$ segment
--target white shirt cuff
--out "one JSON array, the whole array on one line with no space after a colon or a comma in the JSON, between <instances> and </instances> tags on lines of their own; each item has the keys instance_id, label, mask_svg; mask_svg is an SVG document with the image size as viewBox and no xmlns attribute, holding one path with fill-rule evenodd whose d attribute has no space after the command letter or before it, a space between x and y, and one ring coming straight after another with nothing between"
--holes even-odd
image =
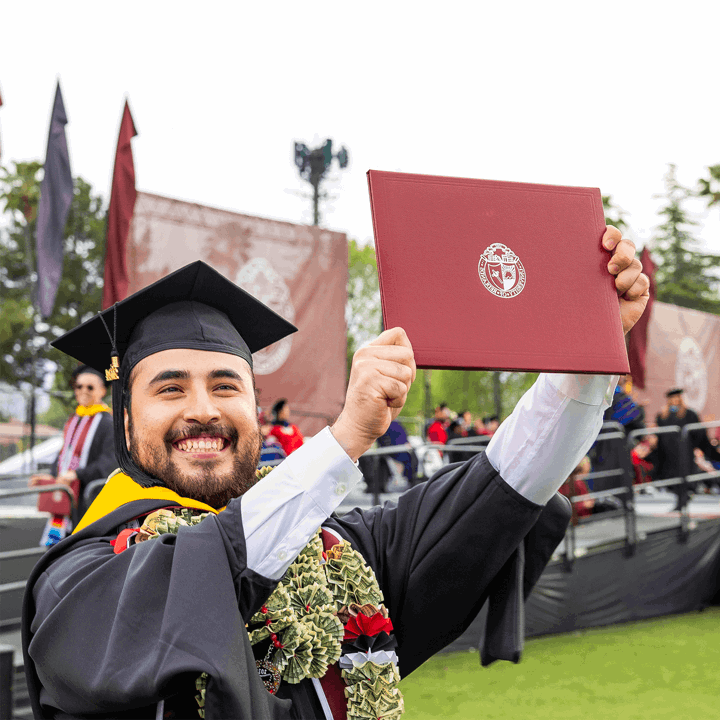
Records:
<instances>
[{"instance_id":1,"label":"white shirt cuff","mask_svg":"<svg viewBox=\"0 0 720 720\"><path fill-rule=\"evenodd\" d=\"M333 436L328 427L295 451L263 479L243 495L241 509L246 543L247 567L266 577L277 578L283 574L322 523L336 508L362 478L362 474Z\"/></svg>"},{"instance_id":2,"label":"white shirt cuff","mask_svg":"<svg viewBox=\"0 0 720 720\"><path fill-rule=\"evenodd\" d=\"M557 373L559 374L543 374L545 380L566 396L581 403L589 405L603 405L608 406L612 404L614 392L619 378L618 376L596 375L588 375L582 374L574 375Z\"/></svg>"}]
</instances>

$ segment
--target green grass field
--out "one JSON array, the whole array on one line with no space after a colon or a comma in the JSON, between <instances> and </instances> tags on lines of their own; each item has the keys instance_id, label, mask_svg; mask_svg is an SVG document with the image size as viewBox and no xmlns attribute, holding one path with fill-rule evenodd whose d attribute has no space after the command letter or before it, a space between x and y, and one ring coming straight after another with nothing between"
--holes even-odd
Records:
<instances>
[{"instance_id":1,"label":"green grass field","mask_svg":"<svg viewBox=\"0 0 720 720\"><path fill-rule=\"evenodd\" d=\"M711 608L703 612L528 640L521 664L499 663L484 669L479 666L478 652L458 653L436 656L402 682L407 720L446 718L457 720L566 720L605 718L612 720L699 720L720 718L720 608Z\"/></svg>"}]
</instances>

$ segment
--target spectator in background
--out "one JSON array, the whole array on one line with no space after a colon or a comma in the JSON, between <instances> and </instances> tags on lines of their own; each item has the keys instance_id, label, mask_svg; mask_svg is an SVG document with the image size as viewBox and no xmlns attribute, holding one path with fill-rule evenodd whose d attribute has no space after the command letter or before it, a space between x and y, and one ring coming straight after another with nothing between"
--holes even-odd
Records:
<instances>
[{"instance_id":1,"label":"spectator in background","mask_svg":"<svg viewBox=\"0 0 720 720\"><path fill-rule=\"evenodd\" d=\"M695 449L699 449L705 458L711 461L720 461L720 452L712 445L705 429L698 429L689 432L689 442L683 444L678 433L658 434L658 449L657 475L659 479L678 477L695 472ZM666 393L666 404L657 416L657 423L659 427L678 426L682 429L687 425L699 422L697 413L685 405L682 388L673 388ZM689 499L682 484L669 488L679 497L674 510L681 510Z\"/></svg>"},{"instance_id":2,"label":"spectator in background","mask_svg":"<svg viewBox=\"0 0 720 720\"><path fill-rule=\"evenodd\" d=\"M596 441L590 453L594 470L598 472L622 469L623 476L616 475L597 479L592 482L592 491L600 491L615 488L631 482L635 475L632 459L627 447L625 438L630 431L645 428L645 411L632 397L632 381L630 376L626 375L619 382L614 392L612 406L605 411L603 423L615 422L620 425L624 437L612 437ZM600 435L612 433L613 430L600 431ZM609 498L602 503L610 503Z\"/></svg>"},{"instance_id":3,"label":"spectator in background","mask_svg":"<svg viewBox=\"0 0 720 720\"><path fill-rule=\"evenodd\" d=\"M496 415L490 415L483 418L483 424L485 431L485 435L490 436L494 435L498 428L500 424L499 417Z\"/></svg>"},{"instance_id":4,"label":"spectator in background","mask_svg":"<svg viewBox=\"0 0 720 720\"><path fill-rule=\"evenodd\" d=\"M640 484L650 482L655 479L655 463L657 460L657 455L658 435L645 435L631 451L631 460L634 471L634 475L633 484Z\"/></svg>"},{"instance_id":5,"label":"spectator in background","mask_svg":"<svg viewBox=\"0 0 720 720\"><path fill-rule=\"evenodd\" d=\"M463 428L465 432L465 436L468 436L471 432L473 428L473 420L471 412L468 410L463 410L459 415L459 419L461 419Z\"/></svg>"},{"instance_id":6,"label":"spectator in background","mask_svg":"<svg viewBox=\"0 0 720 720\"><path fill-rule=\"evenodd\" d=\"M488 433L486 429L482 418L478 417L475 420L471 429L470 429L468 435L476 437L487 437Z\"/></svg>"},{"instance_id":7,"label":"spectator in background","mask_svg":"<svg viewBox=\"0 0 720 720\"><path fill-rule=\"evenodd\" d=\"M591 460L586 456L581 461L561 487L560 486L559 492L569 498L590 493L590 490L585 479L591 470ZM580 517L585 517L592 514L595 503L595 499L590 499L577 502L572 504L572 520L573 524L577 524Z\"/></svg>"},{"instance_id":8,"label":"spectator in background","mask_svg":"<svg viewBox=\"0 0 720 720\"><path fill-rule=\"evenodd\" d=\"M446 444L448 438L447 429L450 413L449 409L446 403L442 403L435 408L434 417L427 429L427 439L431 442L439 444Z\"/></svg>"},{"instance_id":9,"label":"spectator in background","mask_svg":"<svg viewBox=\"0 0 720 720\"><path fill-rule=\"evenodd\" d=\"M275 402L272 408L273 424L269 434L273 436L277 439L286 455L290 455L296 449L303 445L304 439L299 429L293 424L289 423L290 413L290 407L287 399L281 398Z\"/></svg>"},{"instance_id":10,"label":"spectator in background","mask_svg":"<svg viewBox=\"0 0 720 720\"><path fill-rule=\"evenodd\" d=\"M106 478L118 465L115 455L113 425L111 411L104 401L108 386L103 374L86 365L81 365L72 372L70 385L74 392L77 408L63 428L63 445L51 468L50 474L37 474L30 478L30 486L55 482L71 486L81 516L87 508L83 501L84 488L92 481ZM40 544L48 547L56 544L72 531L70 515L62 513L48 504L53 493L44 493L39 498L38 505L41 510L48 510L52 513L47 522ZM57 503L58 508L63 507L64 503ZM63 493L62 498L68 497Z\"/></svg>"},{"instance_id":11,"label":"spectator in background","mask_svg":"<svg viewBox=\"0 0 720 720\"><path fill-rule=\"evenodd\" d=\"M447 443L459 438L467 437L468 433L465 429L460 415L456 419L451 421L447 430ZM469 453L455 452L447 451L447 459L448 463L458 462L470 457Z\"/></svg>"},{"instance_id":12,"label":"spectator in background","mask_svg":"<svg viewBox=\"0 0 720 720\"><path fill-rule=\"evenodd\" d=\"M403 468L403 474L410 486L414 484L416 479L418 464L418 460L414 451L405 451L389 456L380 456L390 462L394 461L399 462ZM404 428L397 420L393 420L390 424L387 431L378 438L377 442L380 447L385 447L397 445L403 445L408 443L408 437ZM386 488L381 479L382 491ZM385 482L389 479L389 475L385 478Z\"/></svg>"},{"instance_id":13,"label":"spectator in background","mask_svg":"<svg viewBox=\"0 0 720 720\"><path fill-rule=\"evenodd\" d=\"M258 416L258 420L262 436L262 444L260 462L267 462L281 460L285 458L286 454L277 438L271 434L273 424L269 422L264 411L259 409Z\"/></svg>"},{"instance_id":14,"label":"spectator in background","mask_svg":"<svg viewBox=\"0 0 720 720\"><path fill-rule=\"evenodd\" d=\"M634 401L632 394L632 379L630 375L625 375L620 381L615 389L612 406L605 413L603 422L616 422L623 426L626 435L633 430L640 429L645 427L645 412L643 407Z\"/></svg>"},{"instance_id":15,"label":"spectator in background","mask_svg":"<svg viewBox=\"0 0 720 720\"><path fill-rule=\"evenodd\" d=\"M449 442L452 440L469 436L459 415L458 418L450 422L447 429L447 441Z\"/></svg>"}]
</instances>

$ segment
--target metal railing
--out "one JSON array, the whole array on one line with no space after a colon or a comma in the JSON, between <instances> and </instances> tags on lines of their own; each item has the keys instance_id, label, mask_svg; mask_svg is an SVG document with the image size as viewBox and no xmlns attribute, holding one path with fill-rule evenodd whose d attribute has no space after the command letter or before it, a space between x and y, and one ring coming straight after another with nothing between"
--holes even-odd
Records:
<instances>
[{"instance_id":1,"label":"metal railing","mask_svg":"<svg viewBox=\"0 0 720 720\"><path fill-rule=\"evenodd\" d=\"M638 429L628 433L625 445L628 455L640 438L650 435L678 435L677 450L682 474L673 477L635 484L632 477L627 478L619 487L578 495L571 492L570 501L575 505L593 499L619 498L623 506L614 512L605 512L577 518L577 525L603 520L621 515L625 518L626 524L624 542L628 553L633 554L637 540L637 522L635 508L635 496L651 488L678 488L679 521L677 526L679 542L686 542L692 528L688 505L689 494L694 485L701 482L720 479L720 470L709 472L692 472L691 460L692 452L691 431L720 427L720 420L688 424L682 428L678 425ZM573 523L566 534L564 560L570 570L576 557L575 546L575 527ZM625 474L623 468L599 473L589 473L587 480L599 479L616 473L618 477ZM597 440L608 439L607 434L602 434Z\"/></svg>"},{"instance_id":2,"label":"metal railing","mask_svg":"<svg viewBox=\"0 0 720 720\"><path fill-rule=\"evenodd\" d=\"M691 472L692 467L683 467L683 474L675 477L635 484L633 474L620 466L609 470L595 471L585 476L589 482L617 478L618 486L579 495L572 493L569 499L574 506L585 501L614 499L617 503L617 509L576 518L577 522L570 525L565 537L564 553L566 565L570 570L576 557L576 527L613 518L622 517L625 525L623 540L626 554L633 555L638 539L635 496L650 488L670 488L680 486L684 491L679 515L678 534L681 541L686 541L691 528L687 499L690 490L698 483L710 480L720 479L720 470L709 472ZM720 421L688 424L682 428L676 425L635 430L626 435L621 424L614 422L604 423L596 441L607 441L621 443L623 452L628 454L628 468L632 467L629 454L639 438L649 435L675 434L679 436L678 452L683 457L689 457L690 432L720 427ZM419 457L431 450L468 454L485 451L490 437L479 436L467 438L457 438L444 445L426 442L416 446L409 444L372 449L365 453L366 457L391 455L402 452L415 452ZM380 502L379 493L372 491L374 503ZM448 458L446 454L442 462Z\"/></svg>"},{"instance_id":3,"label":"metal railing","mask_svg":"<svg viewBox=\"0 0 720 720\"><path fill-rule=\"evenodd\" d=\"M687 492L696 483L712 479L720 479L720 471L696 473L688 472L693 468L685 467L682 475L639 484L632 483L634 479L623 467L593 472L585 476L588 481L615 478L619 481L616 487L575 495L572 487L569 499L573 506L589 500L615 499L619 503L616 510L579 517L571 524L565 537L565 562L570 569L576 557L576 530L577 526L622 516L625 522L624 543L628 554L634 553L637 542L637 521L635 509L635 495L649 488L664 488L680 486ZM428 442L372 448L363 454L363 458L384 458L388 464L388 474L396 477L397 471L390 462L391 456L406 452L415 454L421 465L429 451L446 452L440 463L446 464L447 453L473 454L485 451L490 438L483 436L457 438L444 445ZM720 426L720 421L689 424L683 428L671 426L635 430L626 435L618 423L605 423L596 441L615 441L621 442L628 455L640 437L649 435L675 434L679 436L678 452L683 447L687 450L691 432ZM4 491L0 490L0 502L5 498L60 490L69 495L73 513L78 511L69 487L60 484ZM681 504L678 529L681 539L686 539L690 529L689 513L686 502ZM366 477L369 492L375 504L379 504L381 493L378 483L371 477ZM21 553L42 554L43 548L33 548L26 551L12 551L0 554L0 560L21 557ZM106 482L98 479L85 487L84 500L89 501L93 493ZM15 589L17 584L12 582L12 588L0 584L0 593ZM275 467L283 461L279 459L260 463Z\"/></svg>"},{"instance_id":4,"label":"metal railing","mask_svg":"<svg viewBox=\"0 0 720 720\"><path fill-rule=\"evenodd\" d=\"M61 483L57 484L8 490L0 490L0 501L7 498L58 491L65 493L69 499L73 524L78 522L78 507L70 487ZM16 550L0 551L0 562L7 560L43 554L47 548L39 547ZM0 594L24 589L27 580L22 580L0 584Z\"/></svg>"}]
</instances>

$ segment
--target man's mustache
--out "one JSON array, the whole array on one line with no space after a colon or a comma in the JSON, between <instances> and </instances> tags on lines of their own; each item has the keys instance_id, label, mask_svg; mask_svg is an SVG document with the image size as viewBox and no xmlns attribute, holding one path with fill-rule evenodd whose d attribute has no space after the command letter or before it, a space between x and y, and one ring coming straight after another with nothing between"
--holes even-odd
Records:
<instances>
[{"instance_id":1,"label":"man's mustache","mask_svg":"<svg viewBox=\"0 0 720 720\"><path fill-rule=\"evenodd\" d=\"M187 427L169 430L164 437L166 443L171 444L188 438L207 437L216 437L228 440L233 445L237 444L239 436L236 428L226 425L219 425L195 424Z\"/></svg>"}]
</instances>

